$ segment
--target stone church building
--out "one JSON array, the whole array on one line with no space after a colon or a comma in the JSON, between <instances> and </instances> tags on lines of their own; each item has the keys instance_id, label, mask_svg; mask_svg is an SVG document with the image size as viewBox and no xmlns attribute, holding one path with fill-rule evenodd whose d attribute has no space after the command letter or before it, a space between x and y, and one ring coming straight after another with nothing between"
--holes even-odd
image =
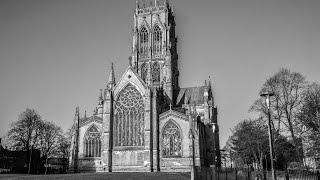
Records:
<instances>
[{"instance_id":1,"label":"stone church building","mask_svg":"<svg viewBox=\"0 0 320 180\"><path fill-rule=\"evenodd\" d=\"M217 109L214 105L214 99L210 79L195 87L179 87L177 40L175 33L176 24L173 13L173 8L166 0L162 3L156 2L147 7L143 4L136 3L133 19L134 26L132 50L128 67L119 80L115 81L114 69L112 64L110 74L104 88L99 96L97 106L92 116L88 117L85 113L81 118L77 107L74 121L70 160L70 169L79 172L105 171L109 172L114 171L190 171L191 165L208 167L221 162L219 150L219 135L217 121Z\"/></svg>"}]
</instances>

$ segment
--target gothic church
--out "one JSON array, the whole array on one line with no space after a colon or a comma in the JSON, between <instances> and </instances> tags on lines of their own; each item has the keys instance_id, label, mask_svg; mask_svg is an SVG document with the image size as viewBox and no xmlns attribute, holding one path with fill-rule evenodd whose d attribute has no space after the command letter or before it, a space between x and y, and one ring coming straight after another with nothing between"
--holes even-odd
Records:
<instances>
[{"instance_id":1,"label":"gothic church","mask_svg":"<svg viewBox=\"0 0 320 180\"><path fill-rule=\"evenodd\" d=\"M74 121L70 160L70 169L78 172L119 171L190 171L190 166L208 166L220 163L219 144L219 135L217 121L217 110L214 106L214 99L210 80L204 82L201 86L184 88L179 86L179 79L177 45L177 39L175 35L175 21L173 13L173 8L166 0L162 3L156 2L147 7L136 2L134 14L134 25L132 54L129 58L129 66L119 80L115 80L113 64L105 89L101 91L98 100L98 104L91 117L80 117L77 107Z\"/></svg>"}]
</instances>

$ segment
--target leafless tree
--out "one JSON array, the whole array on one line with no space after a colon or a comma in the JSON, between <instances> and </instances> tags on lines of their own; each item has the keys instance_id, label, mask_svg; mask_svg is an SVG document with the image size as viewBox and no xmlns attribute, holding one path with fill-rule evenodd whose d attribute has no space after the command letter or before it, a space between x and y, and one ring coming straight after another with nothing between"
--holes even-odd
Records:
<instances>
[{"instance_id":1,"label":"leafless tree","mask_svg":"<svg viewBox=\"0 0 320 180\"><path fill-rule=\"evenodd\" d=\"M39 124L39 130L41 134L39 137L38 143L38 147L40 148L42 156L46 161L46 166L49 156L54 156L56 150L57 152L59 147L60 142L60 138L62 135L62 131L61 127L58 126L51 122L45 121L44 121ZM47 171L47 167L45 172L46 173Z\"/></svg>"},{"instance_id":2,"label":"leafless tree","mask_svg":"<svg viewBox=\"0 0 320 180\"><path fill-rule=\"evenodd\" d=\"M297 117L298 113L302 106L302 102L304 95L304 93L308 83L305 79L301 74L296 72L292 72L287 69L279 69L281 70L268 79L264 84L259 93L272 92L276 95L271 99L271 112L273 121L272 125L277 134L283 133L284 134L289 134L289 135L293 142L295 147L297 148L297 152L301 155L300 150L301 149L299 140L300 134L299 135L301 125ZM267 117L267 108L262 98L260 98L252 105L249 111L252 111L260 113L261 117Z\"/></svg>"},{"instance_id":3,"label":"leafless tree","mask_svg":"<svg viewBox=\"0 0 320 180\"><path fill-rule=\"evenodd\" d=\"M13 146L17 149L26 150L29 154L28 173L30 173L32 155L32 151L35 147L40 135L39 126L42 122L42 120L39 114L33 109L28 108L18 116L18 121L12 123L10 129L8 133L8 136L11 142L13 142Z\"/></svg>"}]
</instances>

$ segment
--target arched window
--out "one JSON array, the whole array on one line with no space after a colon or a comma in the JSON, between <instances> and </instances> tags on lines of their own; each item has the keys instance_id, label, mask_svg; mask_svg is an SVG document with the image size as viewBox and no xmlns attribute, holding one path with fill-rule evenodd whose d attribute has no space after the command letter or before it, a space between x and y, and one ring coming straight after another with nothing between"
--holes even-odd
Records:
<instances>
[{"instance_id":1,"label":"arched window","mask_svg":"<svg viewBox=\"0 0 320 180\"><path fill-rule=\"evenodd\" d=\"M86 157L100 157L101 155L101 143L100 134L96 126L92 125L87 131L84 142L85 154Z\"/></svg>"},{"instance_id":2,"label":"arched window","mask_svg":"<svg viewBox=\"0 0 320 180\"><path fill-rule=\"evenodd\" d=\"M154 38L153 36L154 41L153 52L156 54L160 54L162 51L162 32L159 26L157 25L155 25L154 30Z\"/></svg>"},{"instance_id":3,"label":"arched window","mask_svg":"<svg viewBox=\"0 0 320 180\"><path fill-rule=\"evenodd\" d=\"M140 56L143 58L147 56L148 54L148 41L149 43L148 39L149 40L148 36L149 36L147 29L143 26L140 30Z\"/></svg>"},{"instance_id":4,"label":"arched window","mask_svg":"<svg viewBox=\"0 0 320 180\"><path fill-rule=\"evenodd\" d=\"M162 137L163 139L162 155L166 157L174 157L181 156L182 154L182 141L180 132L178 126L171 121L165 126Z\"/></svg>"},{"instance_id":5,"label":"arched window","mask_svg":"<svg viewBox=\"0 0 320 180\"><path fill-rule=\"evenodd\" d=\"M144 62L141 66L141 77L144 82L146 82L146 79L148 71L147 64L145 63Z\"/></svg>"},{"instance_id":6,"label":"arched window","mask_svg":"<svg viewBox=\"0 0 320 180\"><path fill-rule=\"evenodd\" d=\"M160 82L160 67L158 63L156 61L153 65L153 66L152 70L153 68L152 74L153 82L158 82L156 83Z\"/></svg>"},{"instance_id":7,"label":"arched window","mask_svg":"<svg viewBox=\"0 0 320 180\"><path fill-rule=\"evenodd\" d=\"M144 103L143 98L141 94L132 84L128 84L120 93L115 103L114 122L114 146L144 146Z\"/></svg>"}]
</instances>

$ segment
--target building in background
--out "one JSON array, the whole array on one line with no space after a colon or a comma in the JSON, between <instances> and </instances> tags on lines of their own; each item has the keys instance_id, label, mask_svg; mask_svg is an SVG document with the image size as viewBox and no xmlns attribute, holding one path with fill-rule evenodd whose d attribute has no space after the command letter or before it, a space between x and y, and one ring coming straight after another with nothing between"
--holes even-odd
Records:
<instances>
[{"instance_id":1,"label":"building in background","mask_svg":"<svg viewBox=\"0 0 320 180\"><path fill-rule=\"evenodd\" d=\"M3 147L1 143L1 137L0 140L0 173L28 173L28 168L30 157L30 151L16 150L10 150ZM31 153L30 173L35 174L40 173L42 169L43 171L43 166L42 161L40 157L40 150L36 149L31 150L32 155Z\"/></svg>"}]
</instances>

